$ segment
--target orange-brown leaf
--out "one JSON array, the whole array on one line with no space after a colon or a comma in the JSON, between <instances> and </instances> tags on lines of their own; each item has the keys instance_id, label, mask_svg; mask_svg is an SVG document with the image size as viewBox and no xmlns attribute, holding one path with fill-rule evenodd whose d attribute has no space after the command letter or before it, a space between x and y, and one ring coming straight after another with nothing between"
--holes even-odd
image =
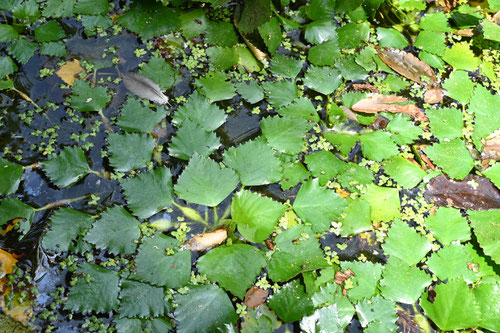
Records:
<instances>
[{"instance_id":1,"label":"orange-brown leaf","mask_svg":"<svg viewBox=\"0 0 500 333\"><path fill-rule=\"evenodd\" d=\"M182 245L182 248L193 251L203 251L207 249L211 248L223 242L227 237L227 229L218 229L214 231L196 235Z\"/></svg>"},{"instance_id":2,"label":"orange-brown leaf","mask_svg":"<svg viewBox=\"0 0 500 333\"><path fill-rule=\"evenodd\" d=\"M1 278L8 274L12 274L13 272L13 267L17 264L17 260L14 256L7 252L1 249L0 250L0 278Z\"/></svg>"},{"instance_id":3,"label":"orange-brown leaf","mask_svg":"<svg viewBox=\"0 0 500 333\"><path fill-rule=\"evenodd\" d=\"M269 291L260 288L255 286L253 286L246 292L244 300L245 304L248 308L255 308L260 305L264 303L269 294Z\"/></svg>"},{"instance_id":4,"label":"orange-brown leaf","mask_svg":"<svg viewBox=\"0 0 500 333\"><path fill-rule=\"evenodd\" d=\"M442 101L443 97L443 92L441 89L437 88L431 88L426 91L424 95L424 102L430 104L434 104L439 103Z\"/></svg>"},{"instance_id":5,"label":"orange-brown leaf","mask_svg":"<svg viewBox=\"0 0 500 333\"><path fill-rule=\"evenodd\" d=\"M341 284L346 280L355 275L350 269L347 270L343 272L339 271L336 272L334 282L338 284Z\"/></svg>"},{"instance_id":6,"label":"orange-brown leaf","mask_svg":"<svg viewBox=\"0 0 500 333\"><path fill-rule=\"evenodd\" d=\"M369 113L375 113L384 111L394 113L406 113L413 116L417 119L422 121L427 120L424 112L417 107L416 105L412 104L401 105L395 103L402 103L408 100L404 97L393 95L374 94L370 96L359 101L352 106L352 110L360 112Z\"/></svg>"}]
</instances>

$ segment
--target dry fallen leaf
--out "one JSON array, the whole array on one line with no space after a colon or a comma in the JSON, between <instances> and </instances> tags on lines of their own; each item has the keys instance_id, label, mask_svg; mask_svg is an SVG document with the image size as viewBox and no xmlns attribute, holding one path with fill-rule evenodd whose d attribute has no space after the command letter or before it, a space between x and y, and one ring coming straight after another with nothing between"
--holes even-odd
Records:
<instances>
[{"instance_id":1,"label":"dry fallen leaf","mask_svg":"<svg viewBox=\"0 0 500 333\"><path fill-rule=\"evenodd\" d=\"M483 150L481 155L481 159L487 161L491 160L500 161L500 129L499 129L488 136L486 139L482 140L483 145Z\"/></svg>"},{"instance_id":2,"label":"dry fallen leaf","mask_svg":"<svg viewBox=\"0 0 500 333\"><path fill-rule=\"evenodd\" d=\"M423 85L429 85L434 87L438 86L438 80L430 66L413 55L404 51L396 49L376 46L379 58L388 66L395 71L409 79ZM423 76L427 79L422 79Z\"/></svg>"},{"instance_id":3,"label":"dry fallen leaf","mask_svg":"<svg viewBox=\"0 0 500 333\"><path fill-rule=\"evenodd\" d=\"M375 86L368 84L353 84L352 87L354 91L368 91L374 93L379 93L379 91Z\"/></svg>"},{"instance_id":4,"label":"dry fallen leaf","mask_svg":"<svg viewBox=\"0 0 500 333\"><path fill-rule=\"evenodd\" d=\"M369 113L375 113L384 111L394 113L406 113L414 117L418 120L423 121L427 120L425 113L421 110L414 104L404 104L406 105L396 104L397 103L403 103L407 101L407 98L401 96L391 95L373 94L359 101L352 106L352 110L360 112Z\"/></svg>"},{"instance_id":5,"label":"dry fallen leaf","mask_svg":"<svg viewBox=\"0 0 500 333\"><path fill-rule=\"evenodd\" d=\"M343 272L339 271L336 272L334 282L338 284L341 284L346 280L355 275L350 269L348 269Z\"/></svg>"},{"instance_id":6,"label":"dry fallen leaf","mask_svg":"<svg viewBox=\"0 0 500 333\"><path fill-rule=\"evenodd\" d=\"M181 246L184 249L195 251L203 251L207 249L211 248L223 242L227 237L227 229L218 229L214 231L196 235L189 240Z\"/></svg>"},{"instance_id":7,"label":"dry fallen leaf","mask_svg":"<svg viewBox=\"0 0 500 333\"><path fill-rule=\"evenodd\" d=\"M255 308L264 303L269 294L269 291L260 288L255 286L253 286L246 292L244 300L245 304L248 308Z\"/></svg>"},{"instance_id":8,"label":"dry fallen leaf","mask_svg":"<svg viewBox=\"0 0 500 333\"><path fill-rule=\"evenodd\" d=\"M74 61L68 62L62 66L60 68L56 73L63 81L71 86L72 86L76 78L76 74L80 73L83 69L80 65L80 62L76 59L72 60Z\"/></svg>"},{"instance_id":9,"label":"dry fallen leaf","mask_svg":"<svg viewBox=\"0 0 500 333\"><path fill-rule=\"evenodd\" d=\"M442 101L443 97L443 91L439 88L431 88L426 91L424 95L424 102L430 104L434 104L439 103Z\"/></svg>"}]
</instances>

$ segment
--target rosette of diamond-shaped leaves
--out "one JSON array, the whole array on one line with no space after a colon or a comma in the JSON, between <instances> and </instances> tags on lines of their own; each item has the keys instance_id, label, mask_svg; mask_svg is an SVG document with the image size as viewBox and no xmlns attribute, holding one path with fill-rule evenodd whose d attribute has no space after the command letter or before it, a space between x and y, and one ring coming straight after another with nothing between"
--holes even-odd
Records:
<instances>
[{"instance_id":1,"label":"rosette of diamond-shaped leaves","mask_svg":"<svg viewBox=\"0 0 500 333\"><path fill-rule=\"evenodd\" d=\"M124 172L144 167L151 159L155 144L154 139L150 136L146 134L132 133L119 134L117 133L113 133L108 136L109 145L108 149L111 154L109 158L110 163L116 171Z\"/></svg>"},{"instance_id":2,"label":"rosette of diamond-shaped leaves","mask_svg":"<svg viewBox=\"0 0 500 333\"><path fill-rule=\"evenodd\" d=\"M210 206L216 206L228 196L236 187L238 183L238 177L232 169L222 168L213 160L195 153L181 175L179 177L177 183L174 188L176 193L180 198L189 202Z\"/></svg>"},{"instance_id":3,"label":"rosette of diamond-shaped leaves","mask_svg":"<svg viewBox=\"0 0 500 333\"><path fill-rule=\"evenodd\" d=\"M211 281L216 282L223 288L241 299L243 299L247 290L255 281L256 276L260 273L261 269L267 264L263 253L257 248L247 244L234 244L230 246L220 246L213 249L198 259L197 266L201 274L206 275Z\"/></svg>"},{"instance_id":4,"label":"rosette of diamond-shaped leaves","mask_svg":"<svg viewBox=\"0 0 500 333\"><path fill-rule=\"evenodd\" d=\"M56 185L60 187L66 187L75 183L85 176L90 170L89 166L82 149L78 147L65 147L59 154L52 157L47 161L43 162L43 170Z\"/></svg>"},{"instance_id":5,"label":"rosette of diamond-shaped leaves","mask_svg":"<svg viewBox=\"0 0 500 333\"><path fill-rule=\"evenodd\" d=\"M156 234L151 238L146 236L139 248L135 262L137 271L128 278L152 284L158 286L164 286L168 288L178 288L186 285L189 281L191 270L191 255L190 251L180 250L181 243L175 239L162 234Z\"/></svg>"},{"instance_id":6,"label":"rosette of diamond-shaped leaves","mask_svg":"<svg viewBox=\"0 0 500 333\"><path fill-rule=\"evenodd\" d=\"M94 219L91 215L72 209L63 207L56 210L50 218L49 229L44 235L42 239L42 245L44 249L59 252L63 252L68 251L71 243L83 232L87 229L89 229Z\"/></svg>"},{"instance_id":7,"label":"rosette of diamond-shaped leaves","mask_svg":"<svg viewBox=\"0 0 500 333\"><path fill-rule=\"evenodd\" d=\"M208 99L197 91L190 95L187 102L178 108L171 121L179 127L184 121L188 120L202 127L207 131L213 131L222 125L225 121L227 117L226 113L216 105L207 100Z\"/></svg>"},{"instance_id":8,"label":"rosette of diamond-shaped leaves","mask_svg":"<svg viewBox=\"0 0 500 333\"><path fill-rule=\"evenodd\" d=\"M152 286L148 284L136 281L124 280L121 285L119 315L121 317L154 317L161 316L170 311L170 304L165 299L164 288Z\"/></svg>"},{"instance_id":9,"label":"rosette of diamond-shaped leaves","mask_svg":"<svg viewBox=\"0 0 500 333\"><path fill-rule=\"evenodd\" d=\"M238 317L228 296L222 289L214 285L196 285L190 287L189 291L184 295L177 293L174 298L174 302L179 305L175 308L174 317L178 323L176 331L180 333L201 332L212 332L223 327L227 324L230 325L235 323Z\"/></svg>"},{"instance_id":10,"label":"rosette of diamond-shaped leaves","mask_svg":"<svg viewBox=\"0 0 500 333\"><path fill-rule=\"evenodd\" d=\"M288 116L279 117L278 115L273 117L269 117L262 119L261 124L263 136L264 136L272 147L281 152L293 155L300 152L305 143L304 138L307 132L311 127L307 120L300 118L296 118Z\"/></svg>"},{"instance_id":11,"label":"rosette of diamond-shaped leaves","mask_svg":"<svg viewBox=\"0 0 500 333\"><path fill-rule=\"evenodd\" d=\"M20 183L24 170L22 166L2 158L0 158L0 171L1 169L0 178L0 194L7 195L16 192Z\"/></svg>"},{"instance_id":12,"label":"rosette of diamond-shaped leaves","mask_svg":"<svg viewBox=\"0 0 500 333\"><path fill-rule=\"evenodd\" d=\"M404 222L396 218L392 223L391 227L388 232L388 236L382 246L384 250L384 254L387 255L397 257L410 266L417 264L431 249L431 244L427 238L419 233Z\"/></svg>"},{"instance_id":13,"label":"rosette of diamond-shaped leaves","mask_svg":"<svg viewBox=\"0 0 500 333\"><path fill-rule=\"evenodd\" d=\"M119 279L118 272L105 268L95 264L85 262L79 265L75 273L77 280L76 284L70 288L67 301L63 304L66 310L77 311L87 314L92 312L101 313L117 310L119 302L118 296L119 290Z\"/></svg>"},{"instance_id":14,"label":"rosette of diamond-shaped leaves","mask_svg":"<svg viewBox=\"0 0 500 333\"><path fill-rule=\"evenodd\" d=\"M223 160L224 164L235 170L239 177L242 184L246 186L261 185L273 183L281 179L281 163L280 158L276 157L271 147L261 138L249 141L236 147L232 147L225 151Z\"/></svg>"},{"instance_id":15,"label":"rosette of diamond-shaped leaves","mask_svg":"<svg viewBox=\"0 0 500 333\"><path fill-rule=\"evenodd\" d=\"M164 108L159 108L159 110L155 112L147 105L143 105L139 100L129 97L127 101L123 106L121 110L121 114L118 118L117 124L122 130L130 132L151 132L161 120L165 118L166 113Z\"/></svg>"},{"instance_id":16,"label":"rosette of diamond-shaped leaves","mask_svg":"<svg viewBox=\"0 0 500 333\"><path fill-rule=\"evenodd\" d=\"M136 219L122 207L118 206L113 206L102 213L100 219L95 222L93 226L85 236L84 239L88 242L95 245L98 249L107 249L110 254L130 254L135 252L137 245L135 241L140 237L139 221Z\"/></svg>"},{"instance_id":17,"label":"rosette of diamond-shaped leaves","mask_svg":"<svg viewBox=\"0 0 500 333\"><path fill-rule=\"evenodd\" d=\"M173 197L171 174L170 170L166 167L162 167L154 170L151 170L132 178L127 178L120 180L120 184L124 191L129 208L137 217L144 219L149 217L167 207L172 203Z\"/></svg>"},{"instance_id":18,"label":"rosette of diamond-shaped leaves","mask_svg":"<svg viewBox=\"0 0 500 333\"><path fill-rule=\"evenodd\" d=\"M335 192L319 185L319 179L314 179L306 182L302 185L293 204L293 209L302 220L312 224L312 229L316 232L320 232L328 230L332 221L336 220L340 215L348 204L346 200L342 198Z\"/></svg>"},{"instance_id":19,"label":"rosette of diamond-shaped leaves","mask_svg":"<svg viewBox=\"0 0 500 333\"><path fill-rule=\"evenodd\" d=\"M256 242L261 242L265 240L273 230L286 207L280 203L269 198L247 190L243 190L235 194L231 206L232 219L236 222L238 230L247 241Z\"/></svg>"},{"instance_id":20,"label":"rosette of diamond-shaped leaves","mask_svg":"<svg viewBox=\"0 0 500 333\"><path fill-rule=\"evenodd\" d=\"M70 105L76 110L81 112L96 111L102 111L102 110L110 100L111 98L107 93L107 88L100 86L94 87L92 88L89 83L80 80L76 80L72 88L72 93L70 99Z\"/></svg>"}]
</instances>

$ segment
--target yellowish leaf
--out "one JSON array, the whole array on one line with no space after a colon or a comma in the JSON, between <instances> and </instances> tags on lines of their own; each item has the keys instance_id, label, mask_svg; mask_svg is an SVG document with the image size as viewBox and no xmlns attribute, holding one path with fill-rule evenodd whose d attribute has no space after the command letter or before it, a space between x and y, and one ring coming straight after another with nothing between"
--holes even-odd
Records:
<instances>
[{"instance_id":1,"label":"yellowish leaf","mask_svg":"<svg viewBox=\"0 0 500 333\"><path fill-rule=\"evenodd\" d=\"M227 229L218 229L214 231L196 235L189 240L181 246L184 249L195 251L203 251L207 249L211 248L223 242L227 237Z\"/></svg>"},{"instance_id":2,"label":"yellowish leaf","mask_svg":"<svg viewBox=\"0 0 500 333\"><path fill-rule=\"evenodd\" d=\"M84 69L80 66L80 62L76 59L72 60L74 61L68 62L62 66L60 68L56 73L63 81L71 86L72 86L76 78L75 76L83 70Z\"/></svg>"},{"instance_id":3,"label":"yellowish leaf","mask_svg":"<svg viewBox=\"0 0 500 333\"><path fill-rule=\"evenodd\" d=\"M11 254L1 249L0 250L0 278L1 278L8 274L12 274L13 272L13 267L16 265L17 261Z\"/></svg>"}]
</instances>

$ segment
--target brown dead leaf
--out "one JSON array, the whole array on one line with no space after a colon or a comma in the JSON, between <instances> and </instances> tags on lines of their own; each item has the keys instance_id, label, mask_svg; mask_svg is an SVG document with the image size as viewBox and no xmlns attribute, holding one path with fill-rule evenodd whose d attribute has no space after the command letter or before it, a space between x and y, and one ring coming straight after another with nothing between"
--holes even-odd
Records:
<instances>
[{"instance_id":1,"label":"brown dead leaf","mask_svg":"<svg viewBox=\"0 0 500 333\"><path fill-rule=\"evenodd\" d=\"M355 275L350 269L348 269L343 272L339 271L336 272L334 282L338 284L341 284L346 280Z\"/></svg>"},{"instance_id":2,"label":"brown dead leaf","mask_svg":"<svg viewBox=\"0 0 500 333\"><path fill-rule=\"evenodd\" d=\"M442 101L443 97L443 91L439 88L431 88L426 91L424 95L424 102L430 104L434 104L439 103Z\"/></svg>"},{"instance_id":3,"label":"brown dead leaf","mask_svg":"<svg viewBox=\"0 0 500 333\"><path fill-rule=\"evenodd\" d=\"M350 108L343 106L339 107L341 108L344 113L344 114L347 118L352 120L358 122L357 116L356 115Z\"/></svg>"},{"instance_id":4,"label":"brown dead leaf","mask_svg":"<svg viewBox=\"0 0 500 333\"><path fill-rule=\"evenodd\" d=\"M455 31L455 34L465 36L471 37L475 34L474 33L472 28L467 28L469 29L462 29Z\"/></svg>"},{"instance_id":5,"label":"brown dead leaf","mask_svg":"<svg viewBox=\"0 0 500 333\"><path fill-rule=\"evenodd\" d=\"M375 113L384 111L394 113L406 113L414 117L418 120L423 121L427 120L425 113L421 110L414 104L404 104L406 105L396 104L397 103L402 103L407 102L407 98L401 96L391 95L374 94L359 101L352 106L352 110L360 112L369 113Z\"/></svg>"},{"instance_id":6,"label":"brown dead leaf","mask_svg":"<svg viewBox=\"0 0 500 333\"><path fill-rule=\"evenodd\" d=\"M482 140L483 145L483 150L481 155L481 159L489 161L490 160L500 161L500 129L499 129L488 136L486 139Z\"/></svg>"},{"instance_id":7,"label":"brown dead leaf","mask_svg":"<svg viewBox=\"0 0 500 333\"><path fill-rule=\"evenodd\" d=\"M421 328L415 320L413 315L410 313L406 311L402 310L398 310L397 312L398 318L397 322L400 328L401 327L402 328L402 332L405 333L418 333L423 332Z\"/></svg>"},{"instance_id":8,"label":"brown dead leaf","mask_svg":"<svg viewBox=\"0 0 500 333\"><path fill-rule=\"evenodd\" d=\"M80 66L80 62L76 59L75 58L72 62L68 62L64 65L60 67L60 68L56 73L63 81L71 86L72 86L76 78L75 76L83 70L84 69Z\"/></svg>"},{"instance_id":9,"label":"brown dead leaf","mask_svg":"<svg viewBox=\"0 0 500 333\"><path fill-rule=\"evenodd\" d=\"M434 87L438 87L438 80L430 66L413 55L404 51L392 48L375 46L378 56L385 64L398 73L413 81L423 85L429 85ZM425 81L421 77L426 77Z\"/></svg>"},{"instance_id":10,"label":"brown dead leaf","mask_svg":"<svg viewBox=\"0 0 500 333\"><path fill-rule=\"evenodd\" d=\"M269 294L269 291L260 288L255 286L253 286L246 292L244 300L245 304L248 308L255 308L264 303Z\"/></svg>"},{"instance_id":11,"label":"brown dead leaf","mask_svg":"<svg viewBox=\"0 0 500 333\"><path fill-rule=\"evenodd\" d=\"M473 175L469 175L462 181L451 179L444 175L439 175L431 180L427 186L424 195L425 199L429 202L434 201L435 206L453 207L462 209L481 210L500 209L500 192L488 178Z\"/></svg>"},{"instance_id":12,"label":"brown dead leaf","mask_svg":"<svg viewBox=\"0 0 500 333\"><path fill-rule=\"evenodd\" d=\"M375 86L367 84L353 84L352 87L354 91L368 91L374 93L379 93L379 91Z\"/></svg>"},{"instance_id":13,"label":"brown dead leaf","mask_svg":"<svg viewBox=\"0 0 500 333\"><path fill-rule=\"evenodd\" d=\"M214 231L196 235L186 242L181 246L184 249L195 251L203 251L207 249L211 248L223 242L227 237L227 229L218 229Z\"/></svg>"}]
</instances>

